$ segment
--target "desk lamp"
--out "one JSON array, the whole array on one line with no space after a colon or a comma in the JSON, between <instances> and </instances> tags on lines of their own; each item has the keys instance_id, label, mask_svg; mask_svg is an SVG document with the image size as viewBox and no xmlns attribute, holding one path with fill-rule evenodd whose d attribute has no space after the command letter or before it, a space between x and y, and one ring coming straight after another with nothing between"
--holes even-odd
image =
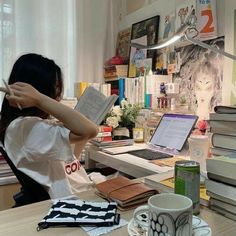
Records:
<instances>
[{"instance_id":1,"label":"desk lamp","mask_svg":"<svg viewBox=\"0 0 236 236\"><path fill-rule=\"evenodd\" d=\"M179 30L170 38L162 43L148 46L139 44L137 43L132 43L131 41L131 46L134 47L141 49L145 49L149 50L160 49L166 47L179 41L187 40L188 41L194 44L210 50L214 52L218 53L233 60L236 60L236 56L226 52L222 50L220 50L215 47L209 45L201 41L191 37L188 34L188 30L192 29L191 28L191 25L188 23L186 23L182 26L181 26Z\"/></svg>"}]
</instances>

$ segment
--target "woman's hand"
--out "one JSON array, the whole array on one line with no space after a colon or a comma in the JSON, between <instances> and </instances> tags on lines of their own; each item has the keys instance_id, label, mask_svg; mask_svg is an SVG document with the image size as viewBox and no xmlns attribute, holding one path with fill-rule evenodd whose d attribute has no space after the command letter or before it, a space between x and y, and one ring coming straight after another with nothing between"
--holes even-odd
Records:
<instances>
[{"instance_id":1,"label":"woman's hand","mask_svg":"<svg viewBox=\"0 0 236 236\"><path fill-rule=\"evenodd\" d=\"M36 107L39 106L40 103L43 95L40 93L33 87L29 84L20 82L16 82L16 83L9 85L10 89L11 89L11 93L6 95L6 98L9 102L10 106L17 107L19 107L18 104L23 108L26 108L36 106Z\"/></svg>"}]
</instances>

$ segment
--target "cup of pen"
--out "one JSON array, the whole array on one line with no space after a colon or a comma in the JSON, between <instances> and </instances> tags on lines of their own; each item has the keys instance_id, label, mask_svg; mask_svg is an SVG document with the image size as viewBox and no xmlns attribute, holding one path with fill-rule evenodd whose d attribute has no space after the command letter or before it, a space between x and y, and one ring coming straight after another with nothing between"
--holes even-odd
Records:
<instances>
[{"instance_id":1,"label":"cup of pen","mask_svg":"<svg viewBox=\"0 0 236 236\"><path fill-rule=\"evenodd\" d=\"M146 229L148 233L148 236L160 235L177 236L175 235L184 236L192 236L192 208L193 204L191 199L185 196L173 193L162 193L153 196L149 198L147 205L141 206L137 208L134 212L134 221L141 227ZM147 213L147 218L146 220L143 213Z\"/></svg>"}]
</instances>

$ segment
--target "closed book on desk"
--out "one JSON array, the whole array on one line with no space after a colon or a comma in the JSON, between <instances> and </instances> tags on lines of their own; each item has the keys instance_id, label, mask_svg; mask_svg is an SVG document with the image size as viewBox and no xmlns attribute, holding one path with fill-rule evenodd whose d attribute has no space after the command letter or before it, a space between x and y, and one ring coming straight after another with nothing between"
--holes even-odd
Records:
<instances>
[{"instance_id":1,"label":"closed book on desk","mask_svg":"<svg viewBox=\"0 0 236 236\"><path fill-rule=\"evenodd\" d=\"M228 148L226 149L236 150L236 136L228 135L226 135L214 133L212 136L212 145L215 147Z\"/></svg>"},{"instance_id":2,"label":"closed book on desk","mask_svg":"<svg viewBox=\"0 0 236 236\"><path fill-rule=\"evenodd\" d=\"M140 204L145 203L148 199L151 196L158 193L158 191L140 182L134 181L122 176L119 176L119 177L111 179L101 183L97 184L96 187L98 191L98 195L109 200L110 200L114 201L118 203L118 207L122 210L124 210L135 207Z\"/></svg>"},{"instance_id":3,"label":"closed book on desk","mask_svg":"<svg viewBox=\"0 0 236 236\"><path fill-rule=\"evenodd\" d=\"M211 133L223 134L228 135L236 135L236 122L234 121L227 121L213 120L209 120L210 130ZM232 115L231 113L230 115Z\"/></svg>"},{"instance_id":4,"label":"closed book on desk","mask_svg":"<svg viewBox=\"0 0 236 236\"><path fill-rule=\"evenodd\" d=\"M104 148L113 147L127 146L132 145L134 144L134 140L132 139L118 140L106 141L102 142L104 141L97 141L93 139L89 141L91 142L89 143L91 143L96 146Z\"/></svg>"},{"instance_id":5,"label":"closed book on desk","mask_svg":"<svg viewBox=\"0 0 236 236\"><path fill-rule=\"evenodd\" d=\"M236 200L231 199L224 196L220 195L217 194L207 190L206 192L209 197L212 198L216 199L220 201L225 202L229 204L231 204L235 206L236 206Z\"/></svg>"},{"instance_id":6,"label":"closed book on desk","mask_svg":"<svg viewBox=\"0 0 236 236\"><path fill-rule=\"evenodd\" d=\"M227 106L219 105L214 107L214 111L217 113L221 113L232 114L236 114L236 106Z\"/></svg>"},{"instance_id":7,"label":"closed book on desk","mask_svg":"<svg viewBox=\"0 0 236 236\"><path fill-rule=\"evenodd\" d=\"M236 121L236 114L219 113L218 113L210 113L209 116L209 120L220 121Z\"/></svg>"},{"instance_id":8,"label":"closed book on desk","mask_svg":"<svg viewBox=\"0 0 236 236\"><path fill-rule=\"evenodd\" d=\"M235 221L236 221L236 214L232 214L232 213L222 208L218 207L214 205L213 206L212 204L211 209L219 213L225 217L226 217Z\"/></svg>"},{"instance_id":9,"label":"closed book on desk","mask_svg":"<svg viewBox=\"0 0 236 236\"><path fill-rule=\"evenodd\" d=\"M212 147L211 146L210 151L213 156L224 156L235 157L236 159L236 150L226 149L224 148Z\"/></svg>"},{"instance_id":10,"label":"closed book on desk","mask_svg":"<svg viewBox=\"0 0 236 236\"><path fill-rule=\"evenodd\" d=\"M206 159L206 164L207 174L209 179L218 180L218 181L230 184L236 186L236 158L229 157L225 156L219 156L215 157Z\"/></svg>"},{"instance_id":11,"label":"closed book on desk","mask_svg":"<svg viewBox=\"0 0 236 236\"><path fill-rule=\"evenodd\" d=\"M236 206L228 203L226 202L221 201L217 199L215 199L211 197L209 201L210 203L211 208L213 206L214 206L218 207L227 211L233 214L235 214L236 217Z\"/></svg>"},{"instance_id":12,"label":"closed book on desk","mask_svg":"<svg viewBox=\"0 0 236 236\"><path fill-rule=\"evenodd\" d=\"M227 184L222 183L212 180L206 179L205 183L207 191L209 191L222 197L227 198L231 200L236 201L236 187L231 186Z\"/></svg>"}]
</instances>

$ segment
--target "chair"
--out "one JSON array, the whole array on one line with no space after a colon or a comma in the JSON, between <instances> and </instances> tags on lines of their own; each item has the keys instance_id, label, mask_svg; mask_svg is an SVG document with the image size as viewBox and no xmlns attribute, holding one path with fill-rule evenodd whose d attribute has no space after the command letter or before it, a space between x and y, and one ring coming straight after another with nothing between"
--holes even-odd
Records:
<instances>
[{"instance_id":1,"label":"chair","mask_svg":"<svg viewBox=\"0 0 236 236\"><path fill-rule=\"evenodd\" d=\"M24 205L41 201L45 200L50 199L48 192L44 189L42 185L37 182L30 177L25 174L21 171L17 169L11 160L2 146L0 146L0 151L6 161L15 175L21 185L21 191L13 196L14 200L15 200L15 204L13 207L23 206Z\"/></svg>"}]
</instances>

